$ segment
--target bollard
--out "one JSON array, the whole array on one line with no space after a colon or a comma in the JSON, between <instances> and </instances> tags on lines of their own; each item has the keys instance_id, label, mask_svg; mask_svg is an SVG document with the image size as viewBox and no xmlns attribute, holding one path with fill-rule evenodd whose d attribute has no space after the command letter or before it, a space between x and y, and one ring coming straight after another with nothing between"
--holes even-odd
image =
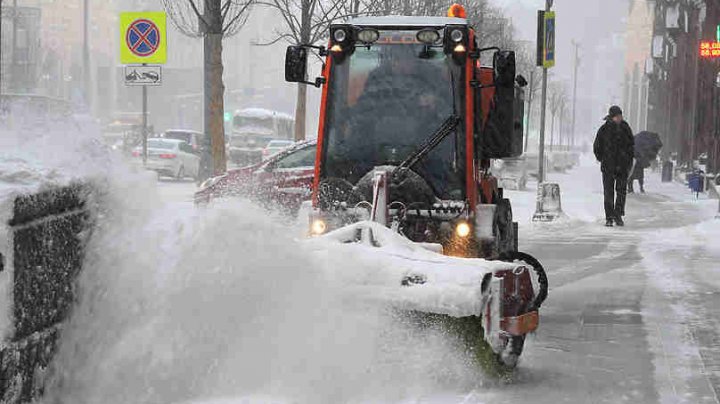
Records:
<instances>
[{"instance_id":1,"label":"bollard","mask_svg":"<svg viewBox=\"0 0 720 404\"><path fill-rule=\"evenodd\" d=\"M536 207L536 211L532 218L533 222L549 222L555 220L563 215L561 204L561 196L559 184L555 183L541 183L538 187Z\"/></svg>"},{"instance_id":2,"label":"bollard","mask_svg":"<svg viewBox=\"0 0 720 404\"><path fill-rule=\"evenodd\" d=\"M673 164L671 161L667 161L663 163L661 176L662 182L671 182L673 179Z\"/></svg>"}]
</instances>

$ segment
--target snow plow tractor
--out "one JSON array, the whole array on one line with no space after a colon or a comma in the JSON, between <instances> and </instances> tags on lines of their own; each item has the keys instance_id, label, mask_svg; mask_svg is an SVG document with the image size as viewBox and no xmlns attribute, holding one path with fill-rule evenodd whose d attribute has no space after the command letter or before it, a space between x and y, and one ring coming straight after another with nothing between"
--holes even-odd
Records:
<instances>
[{"instance_id":1,"label":"snow plow tractor","mask_svg":"<svg viewBox=\"0 0 720 404\"><path fill-rule=\"evenodd\" d=\"M376 275L362 282L371 297L379 296L371 290L393 291L381 294L388 303L429 322L463 330L470 348L482 363L513 370L522 351L526 335L539 327L538 311L547 294L548 283L544 269L534 257L518 252L517 223L513 222L511 205L490 170L492 159L515 158L523 152L523 76L516 76L515 53L495 48L478 48L476 34L465 18L465 9L454 4L446 17L363 17L330 26L328 48L309 45L289 46L286 54L285 81L322 86L322 94L309 231L316 248L342 250L345 258L360 263L366 261ZM314 51L323 58L322 75L313 81L307 81L308 55ZM480 66L483 55L492 60L492 66Z\"/></svg>"}]
</instances>

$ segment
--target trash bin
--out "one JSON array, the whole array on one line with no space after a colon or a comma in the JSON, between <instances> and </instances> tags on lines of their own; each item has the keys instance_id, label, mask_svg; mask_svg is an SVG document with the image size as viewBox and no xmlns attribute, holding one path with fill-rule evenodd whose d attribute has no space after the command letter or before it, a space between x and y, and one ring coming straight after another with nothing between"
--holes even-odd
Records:
<instances>
[{"instance_id":1,"label":"trash bin","mask_svg":"<svg viewBox=\"0 0 720 404\"><path fill-rule=\"evenodd\" d=\"M672 161L665 161L667 162L663 163L661 176L662 182L671 182L673 177L673 165Z\"/></svg>"}]
</instances>

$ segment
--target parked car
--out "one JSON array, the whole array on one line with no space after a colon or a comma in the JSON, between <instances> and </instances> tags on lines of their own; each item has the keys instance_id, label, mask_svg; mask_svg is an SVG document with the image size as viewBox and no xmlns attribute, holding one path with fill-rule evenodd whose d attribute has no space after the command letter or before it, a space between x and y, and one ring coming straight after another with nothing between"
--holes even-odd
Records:
<instances>
[{"instance_id":1,"label":"parked car","mask_svg":"<svg viewBox=\"0 0 720 404\"><path fill-rule=\"evenodd\" d=\"M200 157L195 154L191 146L182 140L163 138L150 138L147 142L147 152L148 154L145 168L156 172L160 175L173 177L179 180L188 177L197 178L199 173L200 161ZM132 155L140 165L142 160L142 147L138 147L133 150Z\"/></svg>"},{"instance_id":2,"label":"parked car","mask_svg":"<svg viewBox=\"0 0 720 404\"><path fill-rule=\"evenodd\" d=\"M194 153L198 153L205 147L209 146L210 144L209 140L205 134L197 131L182 129L172 129L164 131L160 136L161 138L182 140L191 146Z\"/></svg>"},{"instance_id":3,"label":"parked car","mask_svg":"<svg viewBox=\"0 0 720 404\"><path fill-rule=\"evenodd\" d=\"M524 157L520 157L518 158L510 158L501 160L500 166L496 175L499 181L499 185L506 189L519 190L525 190L528 179L527 164Z\"/></svg>"},{"instance_id":4,"label":"parked car","mask_svg":"<svg viewBox=\"0 0 720 404\"><path fill-rule=\"evenodd\" d=\"M524 156L527 175L532 178L539 178L539 157L537 153L525 153ZM546 175L550 170L550 160L546 152L544 160L544 168Z\"/></svg>"},{"instance_id":5,"label":"parked car","mask_svg":"<svg viewBox=\"0 0 720 404\"><path fill-rule=\"evenodd\" d=\"M204 205L217 198L234 197L247 197L267 207L279 207L287 213L295 215L299 209L302 202L310 198L313 179L316 148L316 141L312 140L298 144L278 153L266 160L251 166L230 170L226 174L208 179L200 187L194 198L196 205Z\"/></svg>"},{"instance_id":6,"label":"parked car","mask_svg":"<svg viewBox=\"0 0 720 404\"><path fill-rule=\"evenodd\" d=\"M288 140L271 140L263 150L262 155L263 153L263 160L267 159L284 150L292 146L295 142Z\"/></svg>"}]
</instances>

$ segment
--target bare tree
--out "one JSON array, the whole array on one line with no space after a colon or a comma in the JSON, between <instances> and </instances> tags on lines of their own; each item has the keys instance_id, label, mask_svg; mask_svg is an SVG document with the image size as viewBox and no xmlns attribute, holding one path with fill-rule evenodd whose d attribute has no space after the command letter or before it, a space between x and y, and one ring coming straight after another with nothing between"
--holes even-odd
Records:
<instances>
[{"instance_id":1,"label":"bare tree","mask_svg":"<svg viewBox=\"0 0 720 404\"><path fill-rule=\"evenodd\" d=\"M549 90L550 94L548 102L551 113L551 140L550 145L552 150L555 143L554 139L555 131L555 121L559 114L562 120L562 115L567 104L568 98L566 89L562 82L554 81L549 84L550 89Z\"/></svg>"},{"instance_id":2,"label":"bare tree","mask_svg":"<svg viewBox=\"0 0 720 404\"><path fill-rule=\"evenodd\" d=\"M282 40L292 44L316 45L327 39L329 24L349 17L377 12L379 0L258 0L260 3L275 9L279 12L284 23L283 29L277 32L275 38L266 44L273 44ZM297 99L295 114L295 140L299 141L305 139L305 135L307 107L307 85L303 83L298 83Z\"/></svg>"},{"instance_id":3,"label":"bare tree","mask_svg":"<svg viewBox=\"0 0 720 404\"><path fill-rule=\"evenodd\" d=\"M525 129L525 142L524 151L527 152L528 148L530 128L533 122L532 119L535 115L535 111L539 111L539 105L536 101L541 88L541 69L536 66L536 53L534 41L515 41L515 45L513 48L516 52L517 73L522 75L527 79L528 84L524 89L525 100L527 103L527 108L524 113L527 118Z\"/></svg>"},{"instance_id":4,"label":"bare tree","mask_svg":"<svg viewBox=\"0 0 720 404\"><path fill-rule=\"evenodd\" d=\"M416 15L443 16L454 1L450 0L258 0L260 3L278 10L285 25L268 44L273 44L282 40L295 44L317 45L327 39L329 25L342 19L362 15ZM511 22L504 17L500 9L490 6L487 0L470 0L465 3L469 22L478 29L479 46L498 46L508 48L513 48L513 30ZM307 99L307 85L299 82L295 115L295 140L301 140L305 138Z\"/></svg>"},{"instance_id":5,"label":"bare tree","mask_svg":"<svg viewBox=\"0 0 720 404\"><path fill-rule=\"evenodd\" d=\"M211 173L216 175L226 171L226 159L224 129L224 93L222 51L222 39L236 34L245 24L250 8L255 0L162 0L164 6L174 25L184 34L191 37L203 37L204 41L204 129L205 133L210 135L211 147L210 153L205 149L201 158L203 170L202 178L206 178Z\"/></svg>"}]
</instances>

